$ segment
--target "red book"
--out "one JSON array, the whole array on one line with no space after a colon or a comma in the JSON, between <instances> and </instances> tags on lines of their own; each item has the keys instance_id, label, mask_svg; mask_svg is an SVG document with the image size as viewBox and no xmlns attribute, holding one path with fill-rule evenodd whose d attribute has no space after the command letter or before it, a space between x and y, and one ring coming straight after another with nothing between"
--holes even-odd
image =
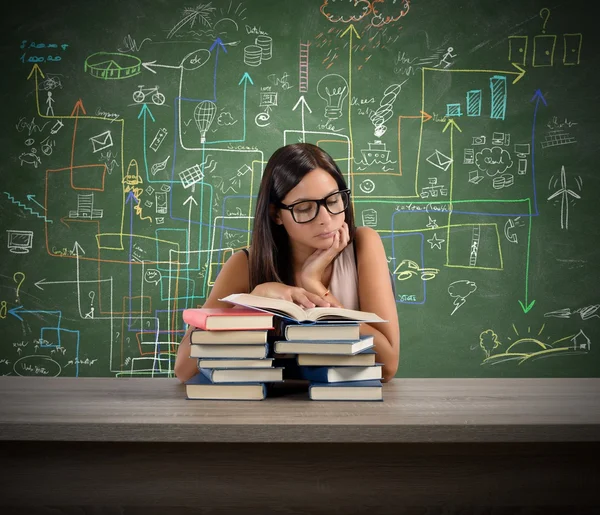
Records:
<instances>
[{"instance_id":1,"label":"red book","mask_svg":"<svg viewBox=\"0 0 600 515\"><path fill-rule=\"evenodd\" d=\"M183 311L183 321L187 324L206 331L233 330L264 330L273 329L273 314L249 308L190 308Z\"/></svg>"}]
</instances>

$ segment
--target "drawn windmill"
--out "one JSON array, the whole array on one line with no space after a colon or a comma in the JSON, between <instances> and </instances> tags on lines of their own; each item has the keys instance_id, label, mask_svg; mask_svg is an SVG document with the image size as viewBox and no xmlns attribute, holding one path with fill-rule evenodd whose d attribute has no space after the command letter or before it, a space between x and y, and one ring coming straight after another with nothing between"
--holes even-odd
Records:
<instances>
[{"instance_id":1,"label":"drawn windmill","mask_svg":"<svg viewBox=\"0 0 600 515\"><path fill-rule=\"evenodd\" d=\"M566 174L565 169L563 164L561 170L561 188L552 194L547 200L551 200L561 195L561 229L568 229L568 220L569 218L568 213L569 195L579 200L581 197L573 191L567 188L566 181Z\"/></svg>"}]
</instances>

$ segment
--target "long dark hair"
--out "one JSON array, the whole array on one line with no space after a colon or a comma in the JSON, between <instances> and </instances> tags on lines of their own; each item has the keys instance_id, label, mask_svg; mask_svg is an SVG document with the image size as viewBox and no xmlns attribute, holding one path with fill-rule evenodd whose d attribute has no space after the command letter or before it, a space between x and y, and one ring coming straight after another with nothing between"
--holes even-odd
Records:
<instances>
[{"instance_id":1,"label":"long dark hair","mask_svg":"<svg viewBox=\"0 0 600 515\"><path fill-rule=\"evenodd\" d=\"M279 282L290 285L296 285L292 265L289 238L284 227L275 223L271 217L270 206L278 204L302 179L309 172L317 168L323 169L334 178L340 190L348 188L339 168L331 156L316 145L305 143L285 145L275 151L268 161L260 183L255 213L249 264L250 276L250 291L263 282ZM345 221L349 227L350 244L352 244L355 233L354 213L351 202L345 212Z\"/></svg>"}]
</instances>

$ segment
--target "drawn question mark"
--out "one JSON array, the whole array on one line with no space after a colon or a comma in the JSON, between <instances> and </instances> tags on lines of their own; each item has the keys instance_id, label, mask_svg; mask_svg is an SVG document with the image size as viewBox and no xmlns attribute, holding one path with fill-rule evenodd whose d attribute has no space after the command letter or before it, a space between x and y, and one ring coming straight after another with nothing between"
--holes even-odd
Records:
<instances>
[{"instance_id":1,"label":"drawn question mark","mask_svg":"<svg viewBox=\"0 0 600 515\"><path fill-rule=\"evenodd\" d=\"M539 13L541 18L545 20L544 21L542 29L542 33L545 33L545 27L550 16L550 10L547 8L542 8ZM543 12L546 12L546 15L544 16Z\"/></svg>"},{"instance_id":2,"label":"drawn question mark","mask_svg":"<svg viewBox=\"0 0 600 515\"><path fill-rule=\"evenodd\" d=\"M19 291L22 284L25 280L25 274L22 272L15 272L14 276L13 274L13 279L17 284L16 293L16 297L18 303L19 300ZM17 278L18 274L19 276L20 274L21 278L19 281Z\"/></svg>"}]
</instances>

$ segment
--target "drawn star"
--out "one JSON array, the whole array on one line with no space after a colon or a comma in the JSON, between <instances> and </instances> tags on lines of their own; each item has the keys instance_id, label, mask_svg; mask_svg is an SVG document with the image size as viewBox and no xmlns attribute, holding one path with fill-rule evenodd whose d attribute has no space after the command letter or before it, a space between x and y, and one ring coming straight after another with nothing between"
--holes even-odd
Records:
<instances>
[{"instance_id":1,"label":"drawn star","mask_svg":"<svg viewBox=\"0 0 600 515\"><path fill-rule=\"evenodd\" d=\"M431 229L436 229L439 227L436 222L436 220L432 220L430 216L429 217L429 223L425 226Z\"/></svg>"},{"instance_id":2,"label":"drawn star","mask_svg":"<svg viewBox=\"0 0 600 515\"><path fill-rule=\"evenodd\" d=\"M430 244L432 250L435 246L436 247L441 250L441 244L446 240L444 239L439 239L435 233L434 234L432 238L427 240Z\"/></svg>"}]
</instances>

